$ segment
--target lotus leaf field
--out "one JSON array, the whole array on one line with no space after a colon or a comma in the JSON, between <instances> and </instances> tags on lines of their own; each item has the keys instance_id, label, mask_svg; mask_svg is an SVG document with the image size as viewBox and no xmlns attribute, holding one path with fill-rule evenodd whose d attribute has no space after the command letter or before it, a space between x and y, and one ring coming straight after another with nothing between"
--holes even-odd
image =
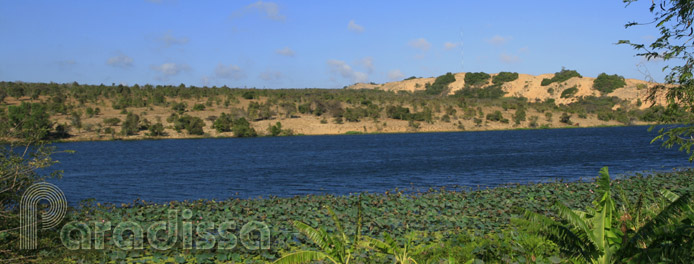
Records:
<instances>
[{"instance_id":1,"label":"lotus leaf field","mask_svg":"<svg viewBox=\"0 0 694 264\"><path fill-rule=\"evenodd\" d=\"M145 231L149 222L165 220L170 209L177 210L179 227L181 223L181 212L189 208L193 215L187 217L194 227L202 222L219 223L233 221L234 225L229 228L237 238L234 249L185 249L180 240L168 250L155 250L146 242L141 250L122 250L114 246L111 232L105 232L105 245L103 250L88 249L68 250L59 239L59 230L50 230L39 233L38 262L109 263L147 263L158 262L181 263L224 263L228 262L259 263L272 262L287 254L300 250L316 249L315 245L294 227L293 222L300 221L314 228L323 228L329 233L336 233L336 225L324 207L328 206L333 209L347 235L353 235L357 225L358 201L362 206L362 236L383 240L385 234L402 244L410 238L413 248L417 248L419 263L465 263L470 260L492 263L523 262L567 263L555 244L529 232L528 227L511 220L522 217L525 210L554 217L551 209L553 204L560 202L574 209L587 207L595 198L597 185L594 180L571 182L556 181L547 183L523 184L511 184L489 189L461 188L445 188L422 191L398 190L378 194L364 193L347 196L311 195L286 198L264 197L255 199L203 200L154 204L142 201L118 205L83 201L78 208L71 208L65 221L104 222L109 221L114 224L127 221L142 223ZM641 199L646 208L654 211L666 201L659 190L669 190L676 194L694 190L694 170L684 169L666 173L648 173L613 177L612 186L618 209L627 198L632 205ZM244 224L258 222L266 224L270 232L269 249L251 249L241 245L259 245L259 231L241 235ZM393 263L392 257L364 249L355 252L354 263ZM204 242L195 242L196 247Z\"/></svg>"}]
</instances>

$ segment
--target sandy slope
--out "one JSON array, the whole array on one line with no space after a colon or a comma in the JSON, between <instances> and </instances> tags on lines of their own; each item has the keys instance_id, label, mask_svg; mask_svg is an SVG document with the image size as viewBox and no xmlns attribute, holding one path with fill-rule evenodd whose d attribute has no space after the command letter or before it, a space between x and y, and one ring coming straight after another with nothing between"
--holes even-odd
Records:
<instances>
[{"instance_id":1,"label":"sandy slope","mask_svg":"<svg viewBox=\"0 0 694 264\"><path fill-rule=\"evenodd\" d=\"M555 74L544 74L535 76L526 74L519 74L518 79L504 84L502 88L506 93L505 97L525 97L532 101L539 100L543 101L549 98L555 99L556 104L567 104L576 101L578 97L585 96L600 96L600 92L592 88L595 78L589 77L575 77L561 83L555 83L545 86L541 86L541 83L544 78L552 78ZM385 84L372 84L358 83L347 87L347 89L377 89L389 91L405 91L412 92L425 90L426 83L433 83L436 78L418 78L415 79L384 83ZM656 84L636 79L626 79L626 86L615 90L607 96L615 96L627 100L635 104L639 99L645 103L648 93L648 88ZM449 94L453 94L457 91L465 87L465 83L464 78L467 73L455 73L456 82L449 84ZM561 94L564 90L575 86L579 90L573 97L567 98L561 98ZM640 108L647 108L648 104L643 103ZM657 103L662 104L662 99ZM493 77L497 74L489 74ZM491 84L491 78L488 83Z\"/></svg>"}]
</instances>

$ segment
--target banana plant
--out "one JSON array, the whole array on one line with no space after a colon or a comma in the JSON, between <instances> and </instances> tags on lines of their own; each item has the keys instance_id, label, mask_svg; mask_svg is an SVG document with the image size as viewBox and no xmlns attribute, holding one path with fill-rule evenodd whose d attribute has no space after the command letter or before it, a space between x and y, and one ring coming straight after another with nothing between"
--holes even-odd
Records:
<instances>
[{"instance_id":1,"label":"banana plant","mask_svg":"<svg viewBox=\"0 0 694 264\"><path fill-rule=\"evenodd\" d=\"M682 195L679 195L664 189L661 193L671 203L663 209L659 214L646 223L624 243L622 247L617 253L618 256L631 262L646 263L659 262L663 260L667 260L675 263L683 263L690 262L694 257L694 210L692 206L694 200L690 192Z\"/></svg>"},{"instance_id":2,"label":"banana plant","mask_svg":"<svg viewBox=\"0 0 694 264\"><path fill-rule=\"evenodd\" d=\"M562 218L567 222L568 226L543 215L528 211L524 212L526 219L540 224L540 231L550 240L557 244L565 254L589 263L614 263L614 254L620 248L622 232L616 226L616 216L615 203L612 198L608 168L604 166L600 171L598 181L597 198L593 203L593 207L584 211L572 210L560 202L555 204L558 216Z\"/></svg>"},{"instance_id":3,"label":"banana plant","mask_svg":"<svg viewBox=\"0 0 694 264\"><path fill-rule=\"evenodd\" d=\"M337 217L331 208L325 205L325 207L335 224L336 229L336 233L330 233L321 227L316 229L303 222L298 221L294 221L293 224L296 228L318 246L320 250L304 250L288 254L277 260L273 263L282 264L292 264L307 263L321 260L336 264L349 264L358 248L358 244L361 239L362 214L361 197L358 200L358 206L357 225L355 233L351 241L345 233Z\"/></svg>"}]
</instances>

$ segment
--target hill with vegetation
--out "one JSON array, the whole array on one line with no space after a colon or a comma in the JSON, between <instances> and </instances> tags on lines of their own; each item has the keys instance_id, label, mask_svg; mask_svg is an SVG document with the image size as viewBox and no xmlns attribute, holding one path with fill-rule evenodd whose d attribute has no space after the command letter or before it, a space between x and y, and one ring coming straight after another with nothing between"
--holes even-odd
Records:
<instances>
[{"instance_id":1,"label":"hill with vegetation","mask_svg":"<svg viewBox=\"0 0 694 264\"><path fill-rule=\"evenodd\" d=\"M409 78L402 81L383 84L358 84L342 89L243 89L223 87L209 87L146 85L102 85L8 82L0 82L0 109L1 129L19 132L39 127L44 132L37 136L45 139L72 140L97 140L153 138L238 137L333 134L465 131L536 128L647 124L658 121L681 122L690 119L690 114L684 112L674 113L666 112L662 106L645 104L649 82L627 79L617 75L602 74L596 78L583 77L575 71L563 70L554 74L535 76L506 72L496 74L478 73L448 73L435 78ZM26 114L32 116L31 124L19 123Z\"/></svg>"}]
</instances>

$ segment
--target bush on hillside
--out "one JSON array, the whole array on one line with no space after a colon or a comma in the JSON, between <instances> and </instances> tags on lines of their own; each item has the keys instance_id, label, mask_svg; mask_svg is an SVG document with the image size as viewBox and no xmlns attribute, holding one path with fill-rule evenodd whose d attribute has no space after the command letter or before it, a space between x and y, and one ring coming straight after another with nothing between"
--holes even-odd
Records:
<instances>
[{"instance_id":1,"label":"bush on hillside","mask_svg":"<svg viewBox=\"0 0 694 264\"><path fill-rule=\"evenodd\" d=\"M582 78L582 77L577 71L573 70L562 69L562 70L556 73L555 74L551 79L543 79L541 83L542 86L546 86L550 84L555 82L560 83L569 80L570 78L577 77Z\"/></svg>"},{"instance_id":2,"label":"bush on hillside","mask_svg":"<svg viewBox=\"0 0 694 264\"><path fill-rule=\"evenodd\" d=\"M608 94L617 89L625 86L626 85L624 77L620 76L616 74L612 75L608 75L605 73L601 73L594 81L593 88L599 91L603 94Z\"/></svg>"},{"instance_id":3,"label":"bush on hillside","mask_svg":"<svg viewBox=\"0 0 694 264\"><path fill-rule=\"evenodd\" d=\"M490 75L486 73L482 72L473 72L469 73L466 73L464 79L466 86L478 86L486 84L490 78Z\"/></svg>"},{"instance_id":4,"label":"bush on hillside","mask_svg":"<svg viewBox=\"0 0 694 264\"><path fill-rule=\"evenodd\" d=\"M514 72L500 72L492 78L492 83L495 84L502 84L508 82L514 81L514 80L518 79L518 73Z\"/></svg>"}]
</instances>

